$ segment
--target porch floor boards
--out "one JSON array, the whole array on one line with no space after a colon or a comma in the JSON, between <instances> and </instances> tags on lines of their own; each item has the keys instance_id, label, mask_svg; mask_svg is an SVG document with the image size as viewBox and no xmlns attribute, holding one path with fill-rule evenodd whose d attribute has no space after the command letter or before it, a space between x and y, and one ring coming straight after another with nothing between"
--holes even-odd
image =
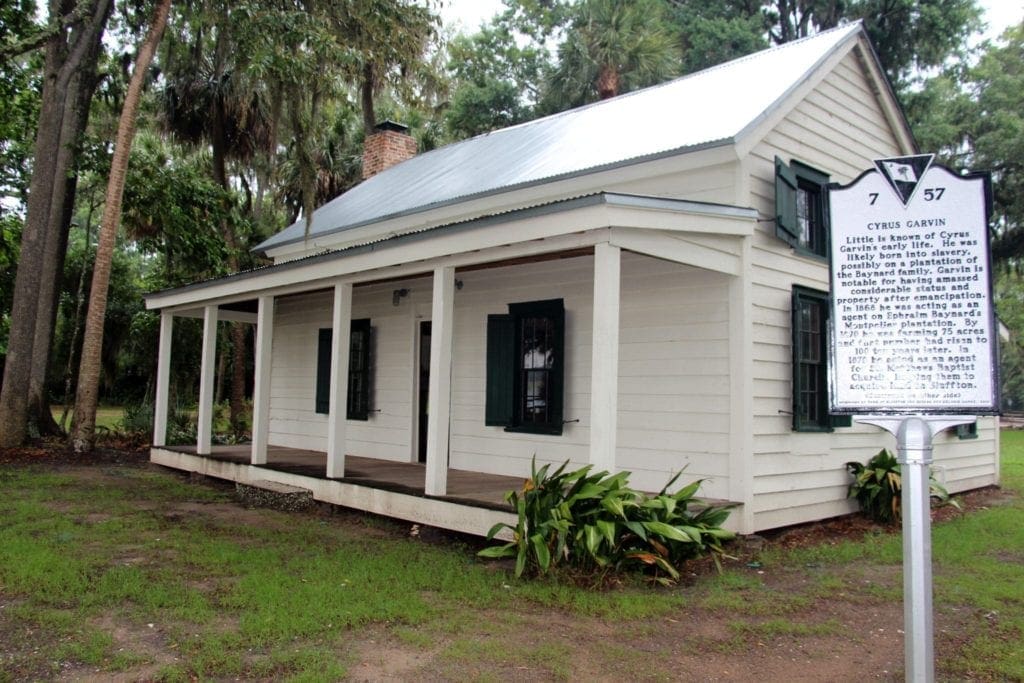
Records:
<instances>
[{"instance_id":1,"label":"porch floor boards","mask_svg":"<svg viewBox=\"0 0 1024 683\"><path fill-rule=\"evenodd\" d=\"M396 462L352 455L345 455L345 476L337 481L424 497L425 467L423 463ZM506 491L522 488L523 478L449 469L447 477L447 495L438 497L442 500L495 509L508 510L504 497ZM326 479L326 452L273 446L267 448L267 463L257 467L319 479ZM249 464L252 450L248 444L212 446L210 455L200 456L220 461ZM198 456L196 446L166 446L165 449Z\"/></svg>"}]
</instances>

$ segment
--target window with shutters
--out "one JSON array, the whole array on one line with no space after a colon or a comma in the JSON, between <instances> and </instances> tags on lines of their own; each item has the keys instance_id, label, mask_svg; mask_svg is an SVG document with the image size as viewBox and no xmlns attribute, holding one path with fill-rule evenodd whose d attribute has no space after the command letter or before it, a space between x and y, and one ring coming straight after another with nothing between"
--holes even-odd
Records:
<instances>
[{"instance_id":1,"label":"window with shutters","mask_svg":"<svg viewBox=\"0 0 1024 683\"><path fill-rule=\"evenodd\" d=\"M369 319L353 319L350 325L349 362L348 375L348 391L346 413L347 419L368 421L369 412L371 377L370 353L371 341L371 328ZM318 342L316 388L316 413L328 414L329 410L332 328L323 328L319 330Z\"/></svg>"},{"instance_id":2,"label":"window with shutters","mask_svg":"<svg viewBox=\"0 0 1024 683\"><path fill-rule=\"evenodd\" d=\"M850 416L838 416L829 414L828 375L828 352L827 327L829 308L828 297L826 293L795 286L792 297L793 398L793 429L799 431L831 431L834 427L851 426Z\"/></svg>"},{"instance_id":3,"label":"window with shutters","mask_svg":"<svg viewBox=\"0 0 1024 683\"><path fill-rule=\"evenodd\" d=\"M488 316L487 335L487 380L485 425L504 426L505 430L553 434L562 434L563 426L564 338L564 305L561 299L524 303L508 304L509 314Z\"/></svg>"},{"instance_id":4,"label":"window with shutters","mask_svg":"<svg viewBox=\"0 0 1024 683\"><path fill-rule=\"evenodd\" d=\"M823 257L827 256L829 230L828 225L827 192L829 176L818 170L794 160L788 166L777 156L775 160L776 176L776 234L800 252Z\"/></svg>"}]
</instances>

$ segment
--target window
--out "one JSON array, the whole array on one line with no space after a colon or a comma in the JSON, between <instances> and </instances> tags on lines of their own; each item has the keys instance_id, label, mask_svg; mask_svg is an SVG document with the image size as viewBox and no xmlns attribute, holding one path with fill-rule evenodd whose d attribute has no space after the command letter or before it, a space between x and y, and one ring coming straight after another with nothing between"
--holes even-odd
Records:
<instances>
[{"instance_id":1,"label":"window","mask_svg":"<svg viewBox=\"0 0 1024 683\"><path fill-rule=\"evenodd\" d=\"M777 156L775 160L776 176L776 235L799 251L824 257L828 254L828 212L826 203L829 175L794 160L789 167Z\"/></svg>"},{"instance_id":2,"label":"window","mask_svg":"<svg viewBox=\"0 0 1024 683\"><path fill-rule=\"evenodd\" d=\"M487 316L487 374L485 424L504 427L509 431L561 434L563 429L564 329L564 305L561 299L526 303L510 304L508 314Z\"/></svg>"},{"instance_id":3,"label":"window","mask_svg":"<svg viewBox=\"0 0 1024 683\"><path fill-rule=\"evenodd\" d=\"M371 377L370 376L370 340L371 328L369 319L356 319L351 321L348 378L348 389L346 418L356 420L368 420ZM332 328L319 329L316 384L316 413L328 414L329 410Z\"/></svg>"},{"instance_id":4,"label":"window","mask_svg":"<svg viewBox=\"0 0 1024 683\"><path fill-rule=\"evenodd\" d=\"M828 294L796 286L793 291L792 315L793 381L793 429L799 431L831 431L833 427L851 426L850 416L829 415L827 326L829 307Z\"/></svg>"}]
</instances>

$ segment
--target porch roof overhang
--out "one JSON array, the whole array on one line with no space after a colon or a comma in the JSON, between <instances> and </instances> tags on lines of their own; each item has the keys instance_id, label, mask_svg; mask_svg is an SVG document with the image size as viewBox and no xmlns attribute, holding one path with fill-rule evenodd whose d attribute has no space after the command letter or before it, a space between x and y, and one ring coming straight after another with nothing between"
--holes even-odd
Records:
<instances>
[{"instance_id":1,"label":"porch roof overhang","mask_svg":"<svg viewBox=\"0 0 1024 683\"><path fill-rule=\"evenodd\" d=\"M166 310L177 315L201 315L203 306L218 305L224 320L255 321L255 315L242 303L258 296L277 296L319 289L344 279L355 284L425 274L437 265L463 267L591 246L608 241L628 250L739 276L739 250L729 246L753 234L758 217L756 209L721 204L607 192L599 192L392 236L361 244L145 295L146 309Z\"/></svg>"}]
</instances>

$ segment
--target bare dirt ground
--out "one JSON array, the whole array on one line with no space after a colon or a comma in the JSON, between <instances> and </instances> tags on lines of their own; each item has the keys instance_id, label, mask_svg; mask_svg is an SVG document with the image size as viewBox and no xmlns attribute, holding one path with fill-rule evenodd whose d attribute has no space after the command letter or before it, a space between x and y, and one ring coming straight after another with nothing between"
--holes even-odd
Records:
<instances>
[{"instance_id":1,"label":"bare dirt ground","mask_svg":"<svg viewBox=\"0 0 1024 683\"><path fill-rule=\"evenodd\" d=\"M738 605L714 601L701 578L714 570L710 563L696 563L687 584L670 590L683 592L693 604L667 617L616 621L528 604L513 613L474 609L458 616L464 625L450 634L434 626L422 630L380 624L348 633L336 648L348 671L347 681L411 680L577 680L830 681L896 680L904 677L900 568L859 563L848 566L786 565L758 562L763 548L799 548L861 538L868 532L890 533L859 517L848 517L774 532L735 545L727 569L740 575L747 588L737 590ZM57 679L81 681L152 680L162 664L176 663L178 654L158 629L142 631L107 614L100 626L113 637L115 647L140 653L149 661L115 675L69 663ZM85 461L60 448L42 447L0 451L0 467L40 464L84 478L108 477L110 466L152 467L141 450L99 450ZM19 601L0 587L0 681L52 678L52 671L31 667L32 648L54 647L45 633L15 633L3 613ZM937 605L935 614L936 652L939 658L951 656L963 645L960 633L984 617L971 611ZM236 522L244 514L254 525L262 522L261 512L227 504L175 505L163 514L209 515L212 522ZM987 488L960 498L965 510L996 504L1006 493ZM451 543L453 539L444 533L424 529L423 542ZM939 518L962 513L951 508L936 511ZM407 533L371 527L368 534ZM536 660L520 655L534 651ZM551 658L563 663L552 669Z\"/></svg>"}]
</instances>

